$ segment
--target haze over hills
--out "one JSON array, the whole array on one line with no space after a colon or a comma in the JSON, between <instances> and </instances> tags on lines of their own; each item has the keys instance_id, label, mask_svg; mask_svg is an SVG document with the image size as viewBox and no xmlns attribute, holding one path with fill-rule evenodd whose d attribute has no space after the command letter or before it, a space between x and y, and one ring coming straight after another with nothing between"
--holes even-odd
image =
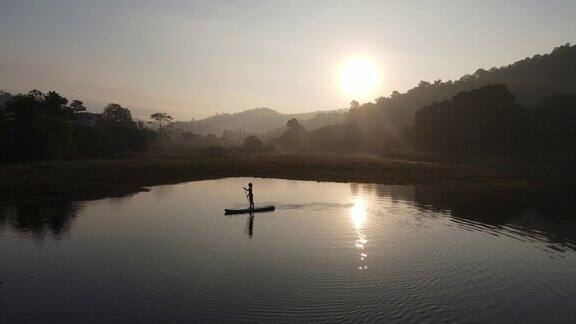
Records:
<instances>
[{"instance_id":1,"label":"haze over hills","mask_svg":"<svg viewBox=\"0 0 576 324\"><path fill-rule=\"evenodd\" d=\"M462 76L459 80L442 82L442 80L437 80L433 82L420 81L418 85L404 93L393 92L390 97L380 97L373 103L366 103L355 108L353 112L360 126L364 128L379 128L381 131L398 135L405 127L413 125L416 111L434 102L446 100L461 92L479 88L486 85L503 84L515 95L518 103L528 108L535 106L545 97L558 93L576 94L576 47L568 44L555 48L551 53L533 56L499 68L493 67L488 70L480 69L473 73Z\"/></svg>"},{"instance_id":2,"label":"haze over hills","mask_svg":"<svg viewBox=\"0 0 576 324\"><path fill-rule=\"evenodd\" d=\"M236 113L225 113L219 114L203 119L188 121L179 121L175 123L175 128L181 130L203 135L212 134L219 135L225 131L232 131L241 130L247 133L256 134L265 134L285 127L288 120L295 118L302 122L305 127L307 126L314 129L328 125L341 122L344 117L345 110L338 110L322 112L316 112L293 114L284 114L269 108L255 108Z\"/></svg>"},{"instance_id":3,"label":"haze over hills","mask_svg":"<svg viewBox=\"0 0 576 324\"><path fill-rule=\"evenodd\" d=\"M0 267L0 323L85 322L356 322L501 322L572 323L576 314L576 218L572 201L576 194L576 45L575 0L392 1L388 0L329 1L73 0L0 0L0 259L8 266Z\"/></svg>"},{"instance_id":4,"label":"haze over hills","mask_svg":"<svg viewBox=\"0 0 576 324\"><path fill-rule=\"evenodd\" d=\"M195 135L210 135L210 141L202 141L203 145L215 145L219 143L213 137L227 137L222 133L235 133L234 145L241 143L248 135L255 134L262 140L266 141L284 136L285 142L300 141L302 145L292 145L291 150L302 149L310 132L310 142L315 142L317 150L357 150L380 152L398 146L398 140L402 141L413 129L416 112L429 105L453 98L457 94L492 85L503 85L502 93L510 92L512 98L506 104L518 104L529 110L538 106L543 110L560 105L560 100L570 107L572 98L557 96L543 105L541 103L542 99L561 94L576 94L576 47L567 44L556 48L550 54L538 55L499 68L479 69L471 75L466 75L455 81L443 82L437 79L434 83L423 81L405 93L394 92L388 97L381 97L372 102L361 104L352 101L350 109L293 114L284 114L268 108L256 108L233 114L227 113L219 114L204 119L188 121L178 121L174 126L173 138L184 140ZM18 99L24 107L34 102L34 110L45 115L53 110L63 112L65 116L70 111L76 111L67 100L52 92L45 95L33 92ZM293 138L289 140L286 135L288 121L294 118L298 120L298 126L292 129ZM493 104L489 101L482 101L480 97L468 103L479 106L479 111ZM14 119L14 113L22 113L14 103L11 114L4 114L5 122L12 123ZM464 127L481 123L475 119L461 120ZM45 124L53 121L49 118L36 119L42 127L55 126ZM11 97L8 93L0 93L0 104ZM492 95L491 87L481 93L488 97ZM444 114L432 114L431 119L442 119ZM48 106L49 110L37 111L37 107ZM126 110L126 116L130 112L117 104L119 112ZM561 114L553 118L563 119ZM124 124L133 124L131 117L130 121ZM477 103L484 102L484 106Z\"/></svg>"},{"instance_id":5,"label":"haze over hills","mask_svg":"<svg viewBox=\"0 0 576 324\"><path fill-rule=\"evenodd\" d=\"M362 120L390 133L398 135L404 127L413 125L416 111L423 107L438 101L446 100L459 93L492 84L504 84L516 97L519 103L529 108L538 104L541 99L555 93L576 93L576 47L567 44L556 48L550 53L526 58L506 66L491 68L487 70L481 68L471 74L467 74L455 81L447 81L437 80L433 82L420 81L418 85L404 93L394 92L388 97L381 97L372 102L362 104L352 109L357 120ZM218 135L227 130L241 130L248 133L261 135L266 138L279 135L285 128L286 122L292 118L297 118L309 132L325 126L341 123L346 117L348 110L340 110L294 114L284 114L268 108L256 108L233 114L228 113L218 114L204 119L177 122L175 126L181 130L205 135L210 133Z\"/></svg>"}]
</instances>

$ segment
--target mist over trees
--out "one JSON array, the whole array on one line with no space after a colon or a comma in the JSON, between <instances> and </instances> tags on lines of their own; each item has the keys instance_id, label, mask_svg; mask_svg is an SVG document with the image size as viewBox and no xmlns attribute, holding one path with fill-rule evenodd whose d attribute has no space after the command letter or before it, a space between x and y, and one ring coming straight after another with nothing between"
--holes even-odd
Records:
<instances>
[{"instance_id":1,"label":"mist over trees","mask_svg":"<svg viewBox=\"0 0 576 324\"><path fill-rule=\"evenodd\" d=\"M291 151L299 151L305 149L308 143L308 134L306 130L295 117L288 121L286 125L288 129L280 136L275 140L282 150Z\"/></svg>"},{"instance_id":2,"label":"mist over trees","mask_svg":"<svg viewBox=\"0 0 576 324\"><path fill-rule=\"evenodd\" d=\"M380 97L376 101L362 104L353 100L343 122L318 128L308 134L308 150L318 151L343 152L349 151L377 153L381 154L410 150L415 150L445 154L516 155L566 155L575 154L576 139L576 47L569 44L555 48L550 54L534 56L504 67L487 70L479 69L472 75L466 75L456 81L443 82L439 79L433 83L422 81L414 88L402 94L395 90L390 97Z\"/></svg>"},{"instance_id":3,"label":"mist over trees","mask_svg":"<svg viewBox=\"0 0 576 324\"><path fill-rule=\"evenodd\" d=\"M264 151L265 147L261 140L256 136L255 135L251 135L244 140L243 147L242 147L245 152L250 153L259 153Z\"/></svg>"},{"instance_id":4,"label":"mist over trees","mask_svg":"<svg viewBox=\"0 0 576 324\"><path fill-rule=\"evenodd\" d=\"M342 124L339 124L322 127L311 132L309 141L310 149L315 151L336 152L357 152L362 150L363 136L361 131L358 126L351 123L346 123Z\"/></svg>"},{"instance_id":5,"label":"mist over trees","mask_svg":"<svg viewBox=\"0 0 576 324\"><path fill-rule=\"evenodd\" d=\"M488 70L478 69L475 73L466 75L455 81L445 81L437 80L433 82L420 81L418 86L403 93L395 91L388 97L381 97L372 102L359 105L352 105L347 119L361 128L368 145L371 151L382 151L380 143L401 140L408 127L414 126L416 111L423 107L449 99L461 92L479 88L486 85L504 84L516 98L518 103L526 108L530 108L539 104L542 99L557 93L576 93L576 47L568 44L556 48L549 54L537 55L500 68L494 67Z\"/></svg>"},{"instance_id":6,"label":"mist over trees","mask_svg":"<svg viewBox=\"0 0 576 324\"><path fill-rule=\"evenodd\" d=\"M157 134L160 139L164 138L168 138L172 128L174 124L172 116L165 113L158 112L150 115L151 122L147 122L156 130Z\"/></svg>"},{"instance_id":7,"label":"mist over trees","mask_svg":"<svg viewBox=\"0 0 576 324\"><path fill-rule=\"evenodd\" d=\"M217 114L207 118L190 121L179 121L175 122L174 129L184 132L191 132L202 135L214 134L218 136L222 135L225 131L236 131L241 130L247 133L253 134L257 134L267 139L281 135L285 130L285 126L288 120L295 118L308 129L315 129L320 127L337 123L342 122L346 111L342 110L293 114L284 114L268 108L254 108L238 113L229 113Z\"/></svg>"},{"instance_id":8,"label":"mist over trees","mask_svg":"<svg viewBox=\"0 0 576 324\"><path fill-rule=\"evenodd\" d=\"M115 103L109 104L98 114L88 112L81 101L68 99L53 91L45 94L35 89L26 94L12 95L0 90L0 162L22 162L112 157L125 152L145 152L152 142L160 149L188 150L203 149L220 155L226 150L241 153L256 153L280 151L301 152L367 152L379 154L414 152L448 154L555 156L576 154L576 47L568 44L556 48L549 54L534 56L504 67L487 70L480 69L455 81L420 82L418 86L404 93L394 92L388 97L381 97L372 102L362 104L352 100L349 109L301 114L282 114L267 108L254 109L234 114L219 114L205 119L186 122L174 121L170 115L160 112L152 114L147 128L143 122L134 122L130 110Z\"/></svg>"},{"instance_id":9,"label":"mist over trees","mask_svg":"<svg viewBox=\"0 0 576 324\"><path fill-rule=\"evenodd\" d=\"M554 155L555 156L576 155L576 96L572 94L556 94L546 97L535 107L528 109L519 104L514 96L504 84L496 84L458 93L450 99L424 106L416 112L414 126L406 126L400 140L384 128L379 128L376 122L369 120L361 121L366 128L359 127L353 110L360 107L353 102L347 122L323 127L309 132L294 119L289 121L288 130L274 140L280 150L291 151L357 152L387 153L410 150L425 153L507 156L517 155L538 156Z\"/></svg>"}]
</instances>

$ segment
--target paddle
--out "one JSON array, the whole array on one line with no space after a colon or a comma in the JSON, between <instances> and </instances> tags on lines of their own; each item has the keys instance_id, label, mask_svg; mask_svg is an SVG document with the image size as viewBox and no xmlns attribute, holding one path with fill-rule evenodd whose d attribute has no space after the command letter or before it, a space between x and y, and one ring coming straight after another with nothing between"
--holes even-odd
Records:
<instances>
[{"instance_id":1,"label":"paddle","mask_svg":"<svg viewBox=\"0 0 576 324\"><path fill-rule=\"evenodd\" d=\"M245 197L247 200L250 206L250 202L247 191L246 192L246 188L245 190L243 186Z\"/></svg>"}]
</instances>

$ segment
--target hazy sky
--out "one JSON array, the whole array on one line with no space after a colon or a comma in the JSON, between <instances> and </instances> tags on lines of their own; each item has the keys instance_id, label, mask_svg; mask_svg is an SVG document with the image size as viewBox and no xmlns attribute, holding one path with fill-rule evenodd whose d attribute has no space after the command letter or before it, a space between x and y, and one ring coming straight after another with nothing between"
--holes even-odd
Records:
<instances>
[{"instance_id":1,"label":"hazy sky","mask_svg":"<svg viewBox=\"0 0 576 324\"><path fill-rule=\"evenodd\" d=\"M343 95L334 80L339 66L349 57L366 56L378 61L383 69L381 95L389 95L392 90L404 91L416 85L419 80L454 79L480 68L504 65L534 54L548 52L556 46L576 40L576 1L505 1L383 1L317 1L262 1L170 0L146 1L0 0L0 88L14 93L32 89L55 90L71 99L77 98L86 102L92 110L100 111L107 102L116 102L131 109L135 116L142 117L154 111L168 112L178 119L202 117L218 112L235 112L254 107L269 107L284 112L299 112L347 107L351 98Z\"/></svg>"}]
</instances>

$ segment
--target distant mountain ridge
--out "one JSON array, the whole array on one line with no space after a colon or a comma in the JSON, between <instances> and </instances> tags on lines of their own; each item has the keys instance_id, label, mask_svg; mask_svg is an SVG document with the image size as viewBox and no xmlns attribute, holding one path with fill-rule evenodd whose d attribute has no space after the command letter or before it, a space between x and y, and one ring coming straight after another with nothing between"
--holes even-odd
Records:
<instances>
[{"instance_id":1,"label":"distant mountain ridge","mask_svg":"<svg viewBox=\"0 0 576 324\"><path fill-rule=\"evenodd\" d=\"M265 134L278 129L283 129L290 118L296 118L304 125L309 125L310 127L317 128L333 123L337 123L343 120L345 111L344 110L311 112L307 113L289 114L281 113L269 108L255 108L236 113L227 113L217 114L207 118L203 119L188 121L179 121L175 123L175 128L186 131L204 135L211 134L220 135L225 131L232 131L241 130L247 133L256 134Z\"/></svg>"},{"instance_id":2,"label":"distant mountain ridge","mask_svg":"<svg viewBox=\"0 0 576 324\"><path fill-rule=\"evenodd\" d=\"M289 119L296 117L309 132L321 127L343 122L346 118L364 129L368 128L377 133L399 134L405 127L413 125L416 110L438 101L446 100L461 92L479 88L486 85L503 84L515 95L519 103L526 107L536 106L541 99L555 93L569 93L576 94L576 46L566 44L555 48L551 53L529 57L506 66L491 68L487 70L481 68L472 74L467 74L454 81L437 80L433 82L420 81L417 86L403 93L393 92L391 96L378 98L375 102L365 103L351 109L348 115L348 109L323 112L315 112L299 114L284 114L268 108L256 108L233 114L225 113L216 115L203 119L177 123L176 128L200 134L220 134L226 130L242 130L248 133L259 134L268 137L280 134Z\"/></svg>"},{"instance_id":3,"label":"distant mountain ridge","mask_svg":"<svg viewBox=\"0 0 576 324\"><path fill-rule=\"evenodd\" d=\"M257 134L266 138L276 136L282 133L289 119L296 118L309 132L322 127L349 121L368 132L367 136L377 139L383 134L398 136L405 128L413 125L416 111L430 104L452 98L456 94L489 85L504 84L524 107L529 108L537 105L541 99L556 93L576 94L576 46L568 44L554 48L549 54L535 55L505 66L478 70L471 74L467 74L454 81L420 81L417 86L403 93L395 91L388 97L380 97L376 101L353 106L350 110L346 109L293 114L281 113L269 108L255 108L236 113L222 113L207 118L189 121L177 121L174 128L182 132L190 132L203 135L213 134L219 136L225 131L243 131L250 134ZM11 98L10 94L0 90L0 109Z\"/></svg>"}]
</instances>

